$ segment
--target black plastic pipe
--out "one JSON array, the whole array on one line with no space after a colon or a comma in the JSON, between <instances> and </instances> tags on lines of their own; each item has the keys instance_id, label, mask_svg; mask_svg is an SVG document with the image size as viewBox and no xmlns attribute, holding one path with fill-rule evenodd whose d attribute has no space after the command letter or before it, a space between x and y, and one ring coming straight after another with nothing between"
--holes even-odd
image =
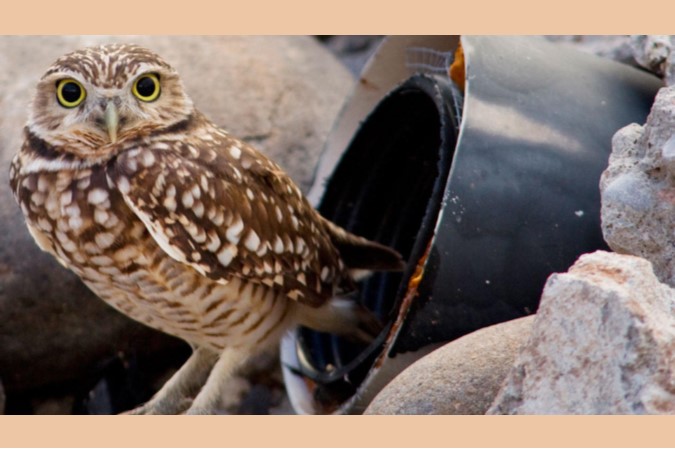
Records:
<instances>
[{"instance_id":1,"label":"black plastic pipe","mask_svg":"<svg viewBox=\"0 0 675 450\"><path fill-rule=\"evenodd\" d=\"M605 248L600 226L599 178L607 163L613 134L627 123L644 121L661 81L639 70L532 37L462 37L467 77L464 99L447 75L415 75L385 97L362 124L336 166L318 208L323 215L351 231L394 247L408 259L407 269L401 274L376 274L361 285L360 300L378 314L388 327L378 340L365 348L329 335L301 328L293 338L297 364L285 367L287 377L306 379L306 392L298 392L298 383L288 390L295 405L302 396L313 404L306 413L359 412L367 403L358 396L390 361L451 340L486 326L534 313L548 275L565 271L582 254ZM392 378L396 371L391 371L384 378Z\"/></svg>"}]
</instances>

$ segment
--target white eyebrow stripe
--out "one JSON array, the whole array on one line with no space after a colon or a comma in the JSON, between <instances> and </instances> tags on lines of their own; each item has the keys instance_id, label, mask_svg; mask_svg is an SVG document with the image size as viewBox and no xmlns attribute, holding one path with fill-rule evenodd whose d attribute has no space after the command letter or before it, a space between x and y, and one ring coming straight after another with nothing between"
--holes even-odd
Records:
<instances>
[{"instance_id":1,"label":"white eyebrow stripe","mask_svg":"<svg viewBox=\"0 0 675 450\"><path fill-rule=\"evenodd\" d=\"M21 174L28 174L45 171L57 171L71 169L77 169L88 168L96 164L96 162L90 162L82 160L68 161L61 159L54 159L36 158L21 167Z\"/></svg>"}]
</instances>

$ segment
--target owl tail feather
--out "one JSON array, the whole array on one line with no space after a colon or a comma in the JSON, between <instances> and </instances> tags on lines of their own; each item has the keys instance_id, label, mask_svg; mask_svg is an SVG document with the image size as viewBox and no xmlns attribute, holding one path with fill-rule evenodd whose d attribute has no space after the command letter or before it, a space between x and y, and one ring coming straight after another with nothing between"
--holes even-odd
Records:
<instances>
[{"instance_id":1,"label":"owl tail feather","mask_svg":"<svg viewBox=\"0 0 675 450\"><path fill-rule=\"evenodd\" d=\"M301 308L299 319L301 324L315 330L339 335L351 340L367 343L372 342L382 330L384 326L372 312L355 301L350 299L335 297L318 308L309 307L301 304L297 305Z\"/></svg>"},{"instance_id":2,"label":"owl tail feather","mask_svg":"<svg viewBox=\"0 0 675 450\"><path fill-rule=\"evenodd\" d=\"M405 264L401 256L398 252L391 248L373 241L357 236L349 232L329 221L324 219L325 224L331 238L332 243L337 248L346 267L355 271L400 271L404 269Z\"/></svg>"}]
</instances>

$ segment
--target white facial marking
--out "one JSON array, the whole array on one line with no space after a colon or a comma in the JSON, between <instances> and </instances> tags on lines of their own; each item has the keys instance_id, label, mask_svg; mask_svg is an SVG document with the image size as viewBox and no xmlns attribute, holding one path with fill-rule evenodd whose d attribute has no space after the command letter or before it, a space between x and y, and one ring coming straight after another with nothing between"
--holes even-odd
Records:
<instances>
[{"instance_id":1,"label":"white facial marking","mask_svg":"<svg viewBox=\"0 0 675 450\"><path fill-rule=\"evenodd\" d=\"M81 161L67 161L56 159L52 159L36 158L21 167L20 172L22 174L28 174L42 172L46 171L51 172L57 172L63 170L81 169Z\"/></svg>"},{"instance_id":2,"label":"white facial marking","mask_svg":"<svg viewBox=\"0 0 675 450\"><path fill-rule=\"evenodd\" d=\"M107 256L103 255L97 255L89 258L90 261L95 264L99 266L107 266L112 264L113 260Z\"/></svg>"},{"instance_id":3,"label":"white facial marking","mask_svg":"<svg viewBox=\"0 0 675 450\"><path fill-rule=\"evenodd\" d=\"M234 223L227 229L226 234L227 240L236 245L239 241L239 238L244 227L243 220L238 216Z\"/></svg>"},{"instance_id":4,"label":"white facial marking","mask_svg":"<svg viewBox=\"0 0 675 450\"><path fill-rule=\"evenodd\" d=\"M300 255L304 252L306 245L304 239L300 237L297 237L296 240L295 248L295 252Z\"/></svg>"},{"instance_id":5,"label":"white facial marking","mask_svg":"<svg viewBox=\"0 0 675 450\"><path fill-rule=\"evenodd\" d=\"M191 192L187 191L189 192L184 192L181 198L182 203L184 207L189 208L191 208L194 202L194 198L191 193Z\"/></svg>"},{"instance_id":6,"label":"white facial marking","mask_svg":"<svg viewBox=\"0 0 675 450\"><path fill-rule=\"evenodd\" d=\"M275 253L280 254L284 252L284 247L283 242L279 236L276 236L273 249Z\"/></svg>"},{"instance_id":7,"label":"white facial marking","mask_svg":"<svg viewBox=\"0 0 675 450\"><path fill-rule=\"evenodd\" d=\"M145 151L143 152L142 157L142 162L145 167L149 167L153 165L155 162L155 157L151 151Z\"/></svg>"},{"instance_id":8,"label":"white facial marking","mask_svg":"<svg viewBox=\"0 0 675 450\"><path fill-rule=\"evenodd\" d=\"M171 196L165 197L163 203L164 207L171 212L175 212L176 210L177 204L175 198L176 197Z\"/></svg>"},{"instance_id":9,"label":"white facial marking","mask_svg":"<svg viewBox=\"0 0 675 450\"><path fill-rule=\"evenodd\" d=\"M239 181L243 180L242 179L242 176L240 171L235 167L232 167L232 169L236 179Z\"/></svg>"},{"instance_id":10,"label":"white facial marking","mask_svg":"<svg viewBox=\"0 0 675 450\"><path fill-rule=\"evenodd\" d=\"M37 223L40 229L46 232L50 232L53 229L51 224L46 218L42 217L38 217Z\"/></svg>"},{"instance_id":11,"label":"white facial marking","mask_svg":"<svg viewBox=\"0 0 675 450\"><path fill-rule=\"evenodd\" d=\"M223 211L217 211L217 212L213 218L211 219L212 223L217 226L221 226L224 222L224 216L222 212Z\"/></svg>"},{"instance_id":12,"label":"white facial marking","mask_svg":"<svg viewBox=\"0 0 675 450\"><path fill-rule=\"evenodd\" d=\"M135 248L131 246L127 246L115 252L113 258L119 262L125 262L133 259L137 257L138 253Z\"/></svg>"},{"instance_id":13,"label":"white facial marking","mask_svg":"<svg viewBox=\"0 0 675 450\"><path fill-rule=\"evenodd\" d=\"M99 225L103 225L108 219L108 213L106 210L97 208L94 211L94 222L98 223Z\"/></svg>"},{"instance_id":14,"label":"white facial marking","mask_svg":"<svg viewBox=\"0 0 675 450\"><path fill-rule=\"evenodd\" d=\"M229 150L231 156L235 159L239 159L241 155L241 149L236 146L231 146Z\"/></svg>"},{"instance_id":15,"label":"white facial marking","mask_svg":"<svg viewBox=\"0 0 675 450\"><path fill-rule=\"evenodd\" d=\"M103 202L108 199L108 192L100 188L96 188L89 191L87 198L88 202L93 205L97 205Z\"/></svg>"},{"instance_id":16,"label":"white facial marking","mask_svg":"<svg viewBox=\"0 0 675 450\"><path fill-rule=\"evenodd\" d=\"M138 168L137 160L133 158L129 158L128 160L127 158L126 164L130 172L136 172Z\"/></svg>"},{"instance_id":17,"label":"white facial marking","mask_svg":"<svg viewBox=\"0 0 675 450\"><path fill-rule=\"evenodd\" d=\"M79 206L76 204L70 204L70 205L64 208L64 210L65 214L72 217L73 216L80 216L81 212Z\"/></svg>"},{"instance_id":18,"label":"white facial marking","mask_svg":"<svg viewBox=\"0 0 675 450\"><path fill-rule=\"evenodd\" d=\"M221 240L217 234L213 232L209 232L209 240L207 246L206 244L206 249L211 252L215 252L219 248L221 244Z\"/></svg>"},{"instance_id":19,"label":"white facial marking","mask_svg":"<svg viewBox=\"0 0 675 450\"><path fill-rule=\"evenodd\" d=\"M44 193L37 191L36 191L32 193L31 198L31 202L36 205L39 206L43 204L45 199L45 197Z\"/></svg>"},{"instance_id":20,"label":"white facial marking","mask_svg":"<svg viewBox=\"0 0 675 450\"><path fill-rule=\"evenodd\" d=\"M198 202L194 204L193 209L194 214L199 218L202 218L204 214L204 206L202 202Z\"/></svg>"},{"instance_id":21,"label":"white facial marking","mask_svg":"<svg viewBox=\"0 0 675 450\"><path fill-rule=\"evenodd\" d=\"M37 183L37 187L39 191L44 192L46 192L49 188L49 183L46 176L44 175L39 175Z\"/></svg>"},{"instance_id":22,"label":"white facial marking","mask_svg":"<svg viewBox=\"0 0 675 450\"><path fill-rule=\"evenodd\" d=\"M89 176L78 181L77 185L78 189L83 190L87 189L89 187L91 179L90 180Z\"/></svg>"},{"instance_id":23,"label":"white facial marking","mask_svg":"<svg viewBox=\"0 0 675 450\"><path fill-rule=\"evenodd\" d=\"M244 244L246 248L252 252L253 252L257 251L259 247L261 242L259 237L255 231L251 230L248 234Z\"/></svg>"},{"instance_id":24,"label":"white facial marking","mask_svg":"<svg viewBox=\"0 0 675 450\"><path fill-rule=\"evenodd\" d=\"M232 245L225 246L216 256L218 260L222 265L227 267L230 264L237 253L236 247Z\"/></svg>"},{"instance_id":25,"label":"white facial marking","mask_svg":"<svg viewBox=\"0 0 675 450\"><path fill-rule=\"evenodd\" d=\"M126 177L122 176L120 176L117 182L117 186L120 191L124 194L128 194L130 190L130 185L129 181Z\"/></svg>"},{"instance_id":26,"label":"white facial marking","mask_svg":"<svg viewBox=\"0 0 675 450\"><path fill-rule=\"evenodd\" d=\"M155 143L153 147L156 149L161 150L167 150L170 148L168 144L164 142L157 142L159 143Z\"/></svg>"},{"instance_id":27,"label":"white facial marking","mask_svg":"<svg viewBox=\"0 0 675 450\"><path fill-rule=\"evenodd\" d=\"M61 206L64 207L72 202L72 190L68 190L61 193L60 200Z\"/></svg>"},{"instance_id":28,"label":"white facial marking","mask_svg":"<svg viewBox=\"0 0 675 450\"><path fill-rule=\"evenodd\" d=\"M82 218L78 215L79 216L73 216L69 218L69 222L68 222L71 229L76 230L77 230L82 227L83 223L83 222Z\"/></svg>"},{"instance_id":29,"label":"white facial marking","mask_svg":"<svg viewBox=\"0 0 675 450\"><path fill-rule=\"evenodd\" d=\"M107 232L103 232L95 235L95 241L98 246L102 249L104 249L110 247L114 242L115 238L113 234Z\"/></svg>"},{"instance_id":30,"label":"white facial marking","mask_svg":"<svg viewBox=\"0 0 675 450\"><path fill-rule=\"evenodd\" d=\"M199 185L196 184L192 186L191 191L192 194L195 199L200 199L201 197L201 191Z\"/></svg>"}]
</instances>

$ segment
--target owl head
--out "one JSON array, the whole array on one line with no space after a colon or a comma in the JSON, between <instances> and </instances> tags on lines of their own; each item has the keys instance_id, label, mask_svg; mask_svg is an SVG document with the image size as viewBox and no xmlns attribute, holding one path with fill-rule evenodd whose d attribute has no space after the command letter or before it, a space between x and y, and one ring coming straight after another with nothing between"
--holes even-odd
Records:
<instances>
[{"instance_id":1,"label":"owl head","mask_svg":"<svg viewBox=\"0 0 675 450\"><path fill-rule=\"evenodd\" d=\"M55 61L40 80L29 116L28 129L37 136L60 151L82 159L95 160L107 157L127 141L144 137L157 130L167 128L187 119L193 111L193 104L185 92L177 72L158 55L142 47L125 44L114 44L83 49L65 55Z\"/></svg>"}]
</instances>

